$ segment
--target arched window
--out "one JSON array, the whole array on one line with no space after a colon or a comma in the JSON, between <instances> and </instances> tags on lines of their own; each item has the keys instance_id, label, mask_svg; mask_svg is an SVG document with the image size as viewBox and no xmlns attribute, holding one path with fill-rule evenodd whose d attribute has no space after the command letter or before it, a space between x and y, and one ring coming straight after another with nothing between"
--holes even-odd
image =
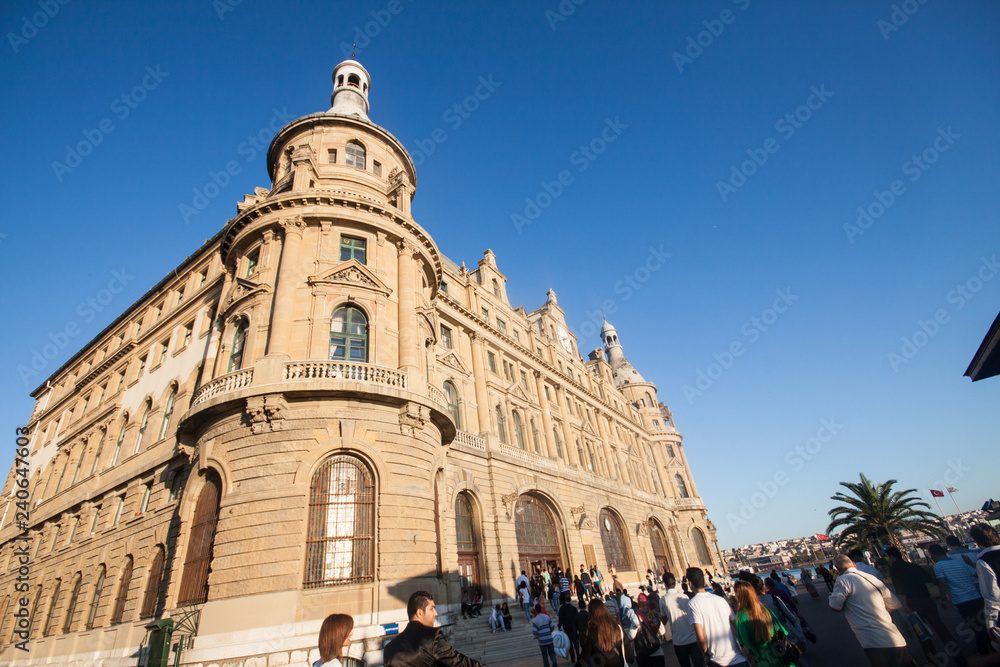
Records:
<instances>
[{"instance_id":1,"label":"arched window","mask_svg":"<svg viewBox=\"0 0 1000 667\"><path fill-rule=\"evenodd\" d=\"M369 329L367 317L363 311L352 306L344 306L336 309L333 314L331 324L330 353L330 359L363 363L368 363L368 337Z\"/></svg>"},{"instance_id":2,"label":"arched window","mask_svg":"<svg viewBox=\"0 0 1000 667\"><path fill-rule=\"evenodd\" d=\"M674 478L678 493L680 498L689 498L689 495L684 478L679 474L675 474Z\"/></svg>"},{"instance_id":3,"label":"arched window","mask_svg":"<svg viewBox=\"0 0 1000 667\"><path fill-rule=\"evenodd\" d=\"M649 392L646 392L645 395L646 401L648 406L651 407L655 407L655 404Z\"/></svg>"},{"instance_id":4,"label":"arched window","mask_svg":"<svg viewBox=\"0 0 1000 667\"><path fill-rule=\"evenodd\" d=\"M540 562L542 570L563 560L559 540L559 529L554 516L547 504L535 497L526 494L520 496L515 507L515 532L521 566L527 568L533 562Z\"/></svg>"},{"instance_id":5,"label":"arched window","mask_svg":"<svg viewBox=\"0 0 1000 667\"><path fill-rule=\"evenodd\" d=\"M713 561L704 535L700 529L696 527L693 529L692 534L693 540L695 544L696 553L699 563L703 565L712 565Z\"/></svg>"},{"instance_id":6,"label":"arched window","mask_svg":"<svg viewBox=\"0 0 1000 667\"><path fill-rule=\"evenodd\" d=\"M533 417L530 420L530 427L532 436L533 446L536 453L541 453L541 450L539 440L539 435L537 427Z\"/></svg>"},{"instance_id":7,"label":"arched window","mask_svg":"<svg viewBox=\"0 0 1000 667\"><path fill-rule=\"evenodd\" d=\"M158 440L165 438L167 434L174 407L177 391L177 385L172 385L171 390L166 402L158 436Z\"/></svg>"},{"instance_id":8,"label":"arched window","mask_svg":"<svg viewBox=\"0 0 1000 667\"><path fill-rule=\"evenodd\" d=\"M242 369L244 352L248 327L248 321L242 318L237 325L233 336L232 345L227 369L227 373L236 371Z\"/></svg>"},{"instance_id":9,"label":"arched window","mask_svg":"<svg viewBox=\"0 0 1000 667\"><path fill-rule=\"evenodd\" d=\"M492 286L493 292L496 297L500 297L500 290L498 281L494 278L492 281Z\"/></svg>"},{"instance_id":10,"label":"arched window","mask_svg":"<svg viewBox=\"0 0 1000 667\"><path fill-rule=\"evenodd\" d=\"M61 580L57 578L50 601L49 611L43 631L43 636L49 636L53 629L53 624L55 620L57 612L61 585Z\"/></svg>"},{"instance_id":11,"label":"arched window","mask_svg":"<svg viewBox=\"0 0 1000 667\"><path fill-rule=\"evenodd\" d=\"M356 74L350 74L348 77L348 85L355 87L360 87L360 77Z\"/></svg>"},{"instance_id":12,"label":"arched window","mask_svg":"<svg viewBox=\"0 0 1000 667\"><path fill-rule=\"evenodd\" d=\"M594 455L592 446L590 441L586 441L586 446L589 462L589 470L592 472L597 472L597 467Z\"/></svg>"},{"instance_id":13,"label":"arched window","mask_svg":"<svg viewBox=\"0 0 1000 667\"><path fill-rule=\"evenodd\" d=\"M106 575L106 568L104 564L100 564L99 570L93 594L92 595L87 621L85 625L86 630L90 630L94 627L102 596Z\"/></svg>"},{"instance_id":14,"label":"arched window","mask_svg":"<svg viewBox=\"0 0 1000 667\"><path fill-rule=\"evenodd\" d=\"M452 382L446 381L443 385L443 389L448 405L450 411L457 428L461 430L461 421L458 400L458 394L457 390Z\"/></svg>"},{"instance_id":15,"label":"arched window","mask_svg":"<svg viewBox=\"0 0 1000 667\"><path fill-rule=\"evenodd\" d=\"M353 456L337 455L324 462L314 474L311 480L305 575L304 586L308 588L340 584L362 583L372 581L374 572L374 541L375 491L373 474L365 463Z\"/></svg>"},{"instance_id":16,"label":"arched window","mask_svg":"<svg viewBox=\"0 0 1000 667\"><path fill-rule=\"evenodd\" d=\"M75 580L68 603L66 617L62 631L64 635L71 632L77 604L82 583L82 573L78 572L76 575Z\"/></svg>"},{"instance_id":17,"label":"arched window","mask_svg":"<svg viewBox=\"0 0 1000 667\"><path fill-rule=\"evenodd\" d=\"M152 408L152 404L151 401L147 400L144 410L134 448L133 455L139 453L144 437Z\"/></svg>"},{"instance_id":18,"label":"arched window","mask_svg":"<svg viewBox=\"0 0 1000 667\"><path fill-rule=\"evenodd\" d=\"M459 573L463 590L478 585L478 541L476 537L474 513L468 496L463 493L458 495L455 505L456 533Z\"/></svg>"},{"instance_id":19,"label":"arched window","mask_svg":"<svg viewBox=\"0 0 1000 667\"><path fill-rule=\"evenodd\" d=\"M191 527L178 600L178 606L203 603L207 600L208 590L208 574L211 562L218 519L222 486L220 477L213 469L206 473L204 484L197 501Z\"/></svg>"},{"instance_id":20,"label":"arched window","mask_svg":"<svg viewBox=\"0 0 1000 667\"><path fill-rule=\"evenodd\" d=\"M558 428L553 427L553 431L556 448L558 457L562 458L563 455L562 450L562 443L559 434Z\"/></svg>"},{"instance_id":21,"label":"arched window","mask_svg":"<svg viewBox=\"0 0 1000 667\"><path fill-rule=\"evenodd\" d=\"M140 619L150 618L156 615L161 580L164 561L164 551L162 547L158 546L150 568L145 591L140 615Z\"/></svg>"},{"instance_id":22,"label":"arched window","mask_svg":"<svg viewBox=\"0 0 1000 667\"><path fill-rule=\"evenodd\" d=\"M670 569L669 552L664 534L658 523L654 521L650 521L649 530L649 534L654 558L656 565L657 573Z\"/></svg>"},{"instance_id":23,"label":"arched window","mask_svg":"<svg viewBox=\"0 0 1000 667\"><path fill-rule=\"evenodd\" d=\"M113 612L110 621L112 625L122 622L125 606L130 588L134 562L132 556L128 555L126 559L120 581Z\"/></svg>"},{"instance_id":24,"label":"arched window","mask_svg":"<svg viewBox=\"0 0 1000 667\"><path fill-rule=\"evenodd\" d=\"M526 448L525 445L522 420L518 411L513 409L512 413L514 429L515 439L517 446L522 450Z\"/></svg>"},{"instance_id":25,"label":"arched window","mask_svg":"<svg viewBox=\"0 0 1000 667\"><path fill-rule=\"evenodd\" d=\"M500 405L496 405L495 410L498 428L499 442L506 444L506 436L505 421L503 411Z\"/></svg>"},{"instance_id":26,"label":"arched window","mask_svg":"<svg viewBox=\"0 0 1000 667\"><path fill-rule=\"evenodd\" d=\"M123 415L123 420L117 440L115 452L109 467L114 466L117 462L122 447L126 432L126 429L128 425L128 415L127 413Z\"/></svg>"},{"instance_id":27,"label":"arched window","mask_svg":"<svg viewBox=\"0 0 1000 667\"><path fill-rule=\"evenodd\" d=\"M344 77L343 75L339 75L338 78L338 84L337 82L338 87L344 85Z\"/></svg>"},{"instance_id":28,"label":"arched window","mask_svg":"<svg viewBox=\"0 0 1000 667\"><path fill-rule=\"evenodd\" d=\"M602 509L599 515L600 529L607 565L613 565L620 571L631 571L633 567L627 546L627 537L620 520L615 514L606 509Z\"/></svg>"},{"instance_id":29,"label":"arched window","mask_svg":"<svg viewBox=\"0 0 1000 667\"><path fill-rule=\"evenodd\" d=\"M346 164L349 166L354 166L361 169L365 169L366 163L366 149L362 144L356 141L349 141L346 146Z\"/></svg>"},{"instance_id":30,"label":"arched window","mask_svg":"<svg viewBox=\"0 0 1000 667\"><path fill-rule=\"evenodd\" d=\"M89 477L94 475L99 463L107 433L106 429L100 431L100 435L90 470L88 476Z\"/></svg>"}]
</instances>

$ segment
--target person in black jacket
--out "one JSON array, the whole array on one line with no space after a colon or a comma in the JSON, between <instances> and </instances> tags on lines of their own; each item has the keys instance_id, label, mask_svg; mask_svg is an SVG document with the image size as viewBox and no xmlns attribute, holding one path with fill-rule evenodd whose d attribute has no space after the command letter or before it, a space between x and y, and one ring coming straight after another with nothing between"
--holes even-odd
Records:
<instances>
[{"instance_id":1,"label":"person in black jacket","mask_svg":"<svg viewBox=\"0 0 1000 667\"><path fill-rule=\"evenodd\" d=\"M570 643L569 660L575 664L578 654L579 638L577 634L577 629L576 618L578 614L578 609L574 604L570 603L560 605L558 616L558 627L566 633Z\"/></svg>"},{"instance_id":2,"label":"person in black jacket","mask_svg":"<svg viewBox=\"0 0 1000 667\"><path fill-rule=\"evenodd\" d=\"M385 667L485 667L480 663L458 652L448 644L441 629L434 626L437 615L435 603L432 595L425 591L416 591L410 596L407 606L409 621L405 629L384 648L383 657Z\"/></svg>"}]
</instances>

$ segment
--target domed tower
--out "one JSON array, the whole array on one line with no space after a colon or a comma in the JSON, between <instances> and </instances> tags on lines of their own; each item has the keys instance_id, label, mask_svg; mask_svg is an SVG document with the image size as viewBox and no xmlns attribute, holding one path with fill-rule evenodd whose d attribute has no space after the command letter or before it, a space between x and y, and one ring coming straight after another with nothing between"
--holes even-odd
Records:
<instances>
[{"instance_id":1,"label":"domed tower","mask_svg":"<svg viewBox=\"0 0 1000 667\"><path fill-rule=\"evenodd\" d=\"M334 70L333 74L334 90L331 96L331 108L328 113L334 113L358 116L367 120L369 107L368 96L371 81L369 73L361 64L353 60L348 60L339 64Z\"/></svg>"},{"instance_id":2,"label":"domed tower","mask_svg":"<svg viewBox=\"0 0 1000 667\"><path fill-rule=\"evenodd\" d=\"M616 329L605 320L601 330L601 334L616 387L622 391L636 406L644 409L657 407L656 394L657 389L653 383L646 381L625 357Z\"/></svg>"}]
</instances>

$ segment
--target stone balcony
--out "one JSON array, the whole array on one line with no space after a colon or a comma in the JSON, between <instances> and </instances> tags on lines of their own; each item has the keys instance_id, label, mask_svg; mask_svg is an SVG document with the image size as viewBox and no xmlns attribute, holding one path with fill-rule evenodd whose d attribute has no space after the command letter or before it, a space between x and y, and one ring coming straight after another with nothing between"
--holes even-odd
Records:
<instances>
[{"instance_id":1,"label":"stone balcony","mask_svg":"<svg viewBox=\"0 0 1000 667\"><path fill-rule=\"evenodd\" d=\"M429 408L431 418L440 429L445 445L455 438L456 432L443 392L420 378L416 381L403 370L371 364L330 360L290 360L264 357L255 366L216 377L200 386L194 393L190 408L181 421L181 429L185 432L197 431L198 418L232 409L234 403L243 402L254 397L279 393L286 399L321 397L364 399L396 406L413 403Z\"/></svg>"}]
</instances>

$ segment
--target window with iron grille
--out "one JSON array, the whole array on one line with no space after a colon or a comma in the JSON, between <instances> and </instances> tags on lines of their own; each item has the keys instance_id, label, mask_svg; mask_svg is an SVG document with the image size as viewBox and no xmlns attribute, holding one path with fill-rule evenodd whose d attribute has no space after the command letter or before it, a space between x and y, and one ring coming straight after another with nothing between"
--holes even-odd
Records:
<instances>
[{"instance_id":1,"label":"window with iron grille","mask_svg":"<svg viewBox=\"0 0 1000 667\"><path fill-rule=\"evenodd\" d=\"M373 580L374 564L374 526L375 492L373 474L366 464L353 456L340 455L329 458L314 474L311 483L304 587L309 588L334 585L369 582Z\"/></svg>"},{"instance_id":2,"label":"window with iron grille","mask_svg":"<svg viewBox=\"0 0 1000 667\"><path fill-rule=\"evenodd\" d=\"M177 605L197 604L206 602L208 594L208 580L219 513L219 505L221 497L221 480L215 470L208 470L205 483L199 495L192 524Z\"/></svg>"},{"instance_id":3,"label":"window with iron grille","mask_svg":"<svg viewBox=\"0 0 1000 667\"><path fill-rule=\"evenodd\" d=\"M713 560L704 535L700 529L696 528L692 531L695 544L697 556L700 564L707 565L712 565Z\"/></svg>"},{"instance_id":4,"label":"window with iron grille","mask_svg":"<svg viewBox=\"0 0 1000 667\"><path fill-rule=\"evenodd\" d=\"M602 509L599 516L601 534L606 560L609 565L613 565L619 570L628 571L633 569L627 546L627 539L620 520L616 515L606 509Z\"/></svg>"},{"instance_id":5,"label":"window with iron grille","mask_svg":"<svg viewBox=\"0 0 1000 667\"><path fill-rule=\"evenodd\" d=\"M519 553L556 553L560 551L557 526L550 510L537 498L523 494L518 500L515 511L515 529Z\"/></svg>"}]
</instances>

